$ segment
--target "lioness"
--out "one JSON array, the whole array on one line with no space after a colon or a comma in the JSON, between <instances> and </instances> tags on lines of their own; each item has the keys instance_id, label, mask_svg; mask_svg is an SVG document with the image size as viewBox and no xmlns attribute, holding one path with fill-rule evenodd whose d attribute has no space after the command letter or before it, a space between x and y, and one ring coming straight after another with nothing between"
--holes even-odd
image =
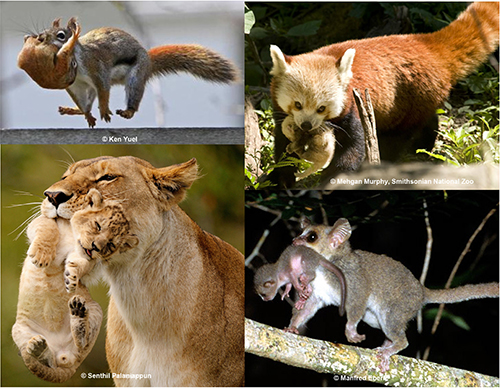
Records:
<instances>
[{"instance_id":1,"label":"lioness","mask_svg":"<svg viewBox=\"0 0 500 388\"><path fill-rule=\"evenodd\" d=\"M130 230L139 240L138 245L117 260L111 260L104 265L105 277L110 286L111 297L108 309L106 352L111 371L120 375L114 378L117 385L184 386L242 386L244 379L244 256L227 243L204 231L182 211L178 205L197 176L197 166L195 158L182 164L157 169L147 162L133 157L100 157L94 159L79 161L71 165L60 180L46 190L44 203L49 210L50 217L68 219L84 205L86 193L94 187L107 199L119 200L130 223ZM133 378L138 373L151 377L144 379ZM126 378L125 374L131 374L132 378Z\"/></svg>"}]
</instances>

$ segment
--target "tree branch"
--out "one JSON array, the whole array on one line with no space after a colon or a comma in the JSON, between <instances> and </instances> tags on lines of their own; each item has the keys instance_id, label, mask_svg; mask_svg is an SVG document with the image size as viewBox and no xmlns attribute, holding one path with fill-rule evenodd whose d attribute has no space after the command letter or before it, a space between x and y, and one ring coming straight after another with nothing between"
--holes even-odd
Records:
<instances>
[{"instance_id":1,"label":"tree branch","mask_svg":"<svg viewBox=\"0 0 500 388\"><path fill-rule=\"evenodd\" d=\"M310 369L320 373L333 374L334 381L347 381L364 380L388 385L407 386L499 386L499 379L493 377L429 362L397 355L391 357L391 369L385 373L380 373L379 364L375 350L317 340L285 332L279 329L245 318L245 351L258 356L267 358L293 366Z\"/></svg>"},{"instance_id":2,"label":"tree branch","mask_svg":"<svg viewBox=\"0 0 500 388\"><path fill-rule=\"evenodd\" d=\"M375 116L368 89L365 89L365 103L357 89L353 89L353 93L356 104L358 108L358 111L365 135L365 141L366 155L367 159L370 164L380 164L380 156L376 128Z\"/></svg>"}]
</instances>

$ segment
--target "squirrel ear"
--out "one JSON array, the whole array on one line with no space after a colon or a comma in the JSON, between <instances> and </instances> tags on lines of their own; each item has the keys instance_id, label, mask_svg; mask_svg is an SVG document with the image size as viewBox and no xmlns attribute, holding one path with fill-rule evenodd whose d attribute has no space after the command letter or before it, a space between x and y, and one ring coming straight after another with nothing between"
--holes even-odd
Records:
<instances>
[{"instance_id":1,"label":"squirrel ear","mask_svg":"<svg viewBox=\"0 0 500 388\"><path fill-rule=\"evenodd\" d=\"M75 17L73 17L69 19L67 26L67 28L71 30L71 31L75 31L77 27L77 18Z\"/></svg>"},{"instance_id":2,"label":"squirrel ear","mask_svg":"<svg viewBox=\"0 0 500 388\"><path fill-rule=\"evenodd\" d=\"M55 19L53 22L52 27L55 28L59 28L60 26L60 24L61 18L57 18L59 19Z\"/></svg>"}]
</instances>

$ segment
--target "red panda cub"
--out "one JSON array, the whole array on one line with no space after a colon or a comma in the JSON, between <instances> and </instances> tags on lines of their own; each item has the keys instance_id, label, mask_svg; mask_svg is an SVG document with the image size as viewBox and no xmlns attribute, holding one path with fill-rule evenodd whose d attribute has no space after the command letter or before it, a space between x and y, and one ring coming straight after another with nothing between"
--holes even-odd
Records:
<instances>
[{"instance_id":1,"label":"red panda cub","mask_svg":"<svg viewBox=\"0 0 500 388\"><path fill-rule=\"evenodd\" d=\"M275 140L275 160L278 161L286 150L290 140L283 133L281 123L286 116L293 118L296 127L304 134L326 126L332 131L335 151L330 164L323 172L323 177L328 178L339 172L358 169L365 158L364 134L352 93L353 87L363 93L365 89L369 90L375 114L381 158L387 160L396 161L404 154L420 148L432 149L436 137L437 121L436 110L448 97L452 86L475 70L499 45L499 2L477 2L470 5L455 21L437 32L421 34L395 35L348 41L329 45L308 53L288 57L276 46L271 46L271 55L273 63L271 89L276 121ZM295 184L294 168L276 169L273 178L280 186L291 187Z\"/></svg>"}]
</instances>

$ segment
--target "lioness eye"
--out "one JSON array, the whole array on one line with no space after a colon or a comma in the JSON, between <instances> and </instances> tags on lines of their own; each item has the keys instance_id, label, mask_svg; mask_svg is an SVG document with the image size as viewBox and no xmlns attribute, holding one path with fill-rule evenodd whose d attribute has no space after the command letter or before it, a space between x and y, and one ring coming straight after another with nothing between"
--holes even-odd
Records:
<instances>
[{"instance_id":1,"label":"lioness eye","mask_svg":"<svg viewBox=\"0 0 500 388\"><path fill-rule=\"evenodd\" d=\"M104 181L110 181L116 178L116 176L109 174L108 174L101 176L97 181L97 182Z\"/></svg>"},{"instance_id":2,"label":"lioness eye","mask_svg":"<svg viewBox=\"0 0 500 388\"><path fill-rule=\"evenodd\" d=\"M317 113L323 113L325 111L326 107L325 106L321 106L317 109Z\"/></svg>"},{"instance_id":3,"label":"lioness eye","mask_svg":"<svg viewBox=\"0 0 500 388\"><path fill-rule=\"evenodd\" d=\"M297 101L296 103L295 101L295 105L296 109L301 110L302 108L302 107L301 103Z\"/></svg>"},{"instance_id":4,"label":"lioness eye","mask_svg":"<svg viewBox=\"0 0 500 388\"><path fill-rule=\"evenodd\" d=\"M98 231L101 231L101 227L99 223L97 222L95 222L95 225Z\"/></svg>"}]
</instances>

